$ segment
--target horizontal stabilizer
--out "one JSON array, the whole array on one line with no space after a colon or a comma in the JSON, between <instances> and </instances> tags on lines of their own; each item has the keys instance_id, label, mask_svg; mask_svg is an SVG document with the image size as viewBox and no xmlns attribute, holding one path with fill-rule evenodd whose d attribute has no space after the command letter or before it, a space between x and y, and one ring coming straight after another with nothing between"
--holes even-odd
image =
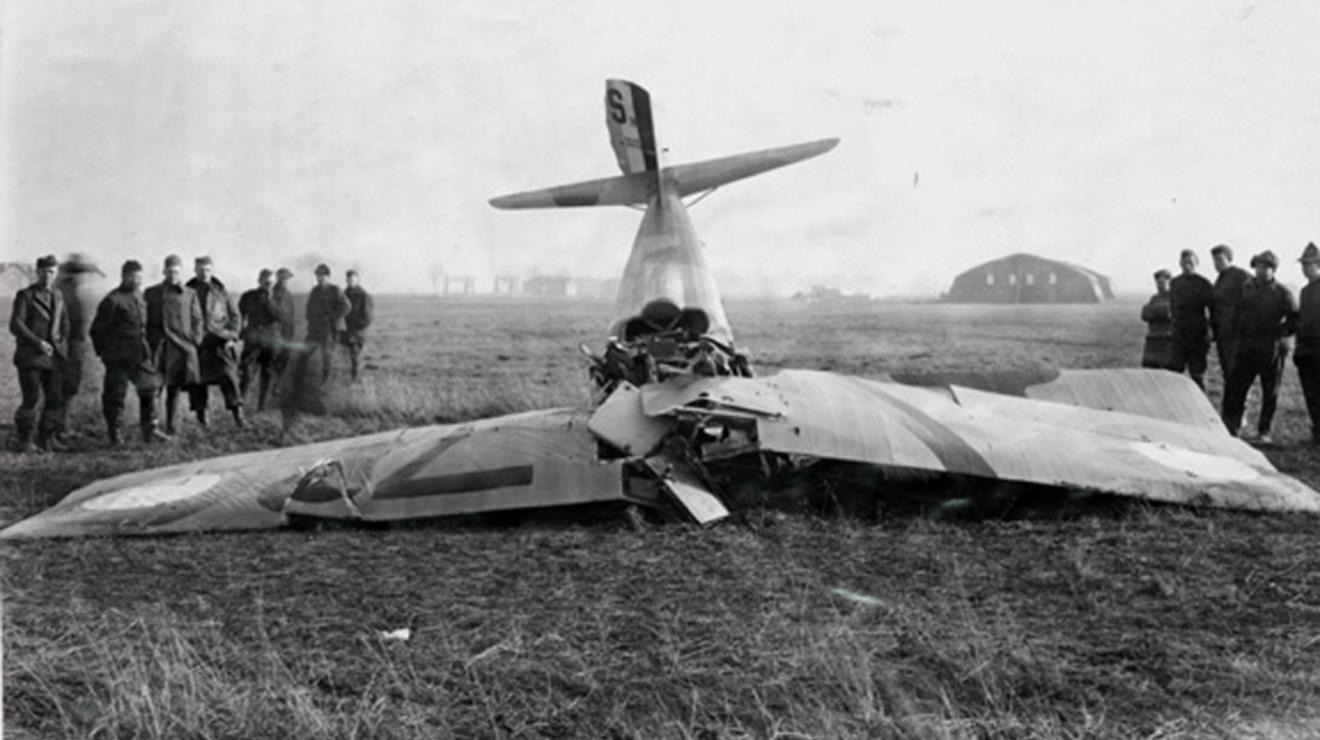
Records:
<instances>
[{"instance_id":1,"label":"horizontal stabilizer","mask_svg":"<svg viewBox=\"0 0 1320 740\"><path fill-rule=\"evenodd\" d=\"M839 139L831 138L812 142L741 154L671 167L665 170L665 176L676 182L680 195L685 196L707 190L724 184L756 175L826 153L839 144Z\"/></svg>"},{"instance_id":2,"label":"horizontal stabilizer","mask_svg":"<svg viewBox=\"0 0 1320 740\"><path fill-rule=\"evenodd\" d=\"M807 143L746 153L665 168L660 175L662 179L676 189L681 197L705 191L724 184L746 178L823 154L836 146L840 140L833 138ZM651 172L639 172L633 174L593 180L501 196L489 201L494 207L508 209L646 204L655 192L656 180Z\"/></svg>"},{"instance_id":3,"label":"horizontal stabilizer","mask_svg":"<svg viewBox=\"0 0 1320 740\"><path fill-rule=\"evenodd\" d=\"M511 194L491 199L490 204L498 208L511 209L646 204L655 189L655 177L653 173L642 172L630 175L618 176Z\"/></svg>"}]
</instances>

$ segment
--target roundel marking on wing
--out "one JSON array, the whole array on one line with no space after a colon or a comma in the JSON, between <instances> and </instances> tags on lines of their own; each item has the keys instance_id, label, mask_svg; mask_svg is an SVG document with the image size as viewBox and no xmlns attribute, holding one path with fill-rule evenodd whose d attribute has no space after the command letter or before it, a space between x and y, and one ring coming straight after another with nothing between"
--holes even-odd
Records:
<instances>
[{"instance_id":1,"label":"roundel marking on wing","mask_svg":"<svg viewBox=\"0 0 1320 740\"><path fill-rule=\"evenodd\" d=\"M115 491L89 499L81 504L82 508L97 511L111 511L146 508L179 502L191 498L207 491L223 478L217 474L199 474L182 476Z\"/></svg>"},{"instance_id":2,"label":"roundel marking on wing","mask_svg":"<svg viewBox=\"0 0 1320 740\"><path fill-rule=\"evenodd\" d=\"M1260 472L1240 460L1223 456L1206 454L1173 445L1144 442L1131 442L1131 447L1144 456L1164 466L1196 477L1219 480L1238 481L1249 481L1260 477Z\"/></svg>"}]
</instances>

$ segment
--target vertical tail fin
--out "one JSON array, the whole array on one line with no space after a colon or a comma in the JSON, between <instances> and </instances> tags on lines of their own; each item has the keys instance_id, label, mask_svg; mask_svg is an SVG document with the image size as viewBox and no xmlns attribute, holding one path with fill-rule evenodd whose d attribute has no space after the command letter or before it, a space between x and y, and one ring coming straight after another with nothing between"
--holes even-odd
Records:
<instances>
[{"instance_id":1,"label":"vertical tail fin","mask_svg":"<svg viewBox=\"0 0 1320 740\"><path fill-rule=\"evenodd\" d=\"M606 120L612 146L622 172L626 175L642 172L656 172L659 166L649 93L640 86L625 80L607 79L605 96Z\"/></svg>"}]
</instances>

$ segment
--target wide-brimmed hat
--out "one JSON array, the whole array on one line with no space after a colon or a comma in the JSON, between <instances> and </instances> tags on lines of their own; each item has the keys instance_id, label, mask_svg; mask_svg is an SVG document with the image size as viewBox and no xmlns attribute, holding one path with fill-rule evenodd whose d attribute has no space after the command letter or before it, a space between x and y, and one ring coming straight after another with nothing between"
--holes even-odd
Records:
<instances>
[{"instance_id":1,"label":"wide-brimmed hat","mask_svg":"<svg viewBox=\"0 0 1320 740\"><path fill-rule=\"evenodd\" d=\"M1303 251L1301 256L1298 261L1302 263L1316 262L1320 262L1320 250L1314 242L1310 242L1306 246Z\"/></svg>"}]
</instances>

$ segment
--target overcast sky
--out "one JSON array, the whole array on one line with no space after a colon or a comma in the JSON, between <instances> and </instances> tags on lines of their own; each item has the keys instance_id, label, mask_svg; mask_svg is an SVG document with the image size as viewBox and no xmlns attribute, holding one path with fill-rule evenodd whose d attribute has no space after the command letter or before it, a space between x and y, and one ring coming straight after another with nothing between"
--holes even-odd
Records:
<instances>
[{"instance_id":1,"label":"overcast sky","mask_svg":"<svg viewBox=\"0 0 1320 740\"><path fill-rule=\"evenodd\" d=\"M257 267L308 254L322 255L338 269L356 265L376 290L429 291L434 272L488 276L501 272L614 276L621 272L641 214L624 208L504 212L486 204L493 195L618 173L604 127L604 79L629 78L652 92L658 136L672 164L836 135L842 145L820 158L723 188L693 210L693 219L726 294L789 293L817 282L882 294L939 293L962 268L1019 250L1075 261L1111 275L1120 291L1147 291L1150 271L1175 265L1178 250L1228 242L1243 255L1269 248L1283 256L1290 281L1302 246L1320 234L1320 4L1303 0L1148 2L684 2L420 0L123 0L4 3L0 92L0 257L25 260L43 252L91 251L112 268L129 255L155 263L167 252L214 255L221 276L245 286Z\"/></svg>"}]
</instances>

